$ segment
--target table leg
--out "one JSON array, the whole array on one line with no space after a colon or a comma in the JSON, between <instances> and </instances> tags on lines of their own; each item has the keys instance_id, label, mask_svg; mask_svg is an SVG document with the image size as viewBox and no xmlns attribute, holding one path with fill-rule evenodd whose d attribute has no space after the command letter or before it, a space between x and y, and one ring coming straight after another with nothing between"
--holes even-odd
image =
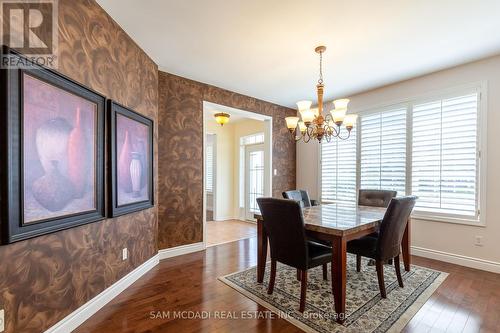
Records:
<instances>
[{"instance_id":1,"label":"table leg","mask_svg":"<svg viewBox=\"0 0 500 333\"><path fill-rule=\"evenodd\" d=\"M411 218L409 218L403 235L402 244L402 252L404 264L405 271L410 271L411 259L410 245L411 243Z\"/></svg>"},{"instance_id":2,"label":"table leg","mask_svg":"<svg viewBox=\"0 0 500 333\"><path fill-rule=\"evenodd\" d=\"M262 283L264 278L267 255L268 238L262 221L258 219L257 224L257 240L258 244L257 255L257 282Z\"/></svg>"},{"instance_id":3,"label":"table leg","mask_svg":"<svg viewBox=\"0 0 500 333\"><path fill-rule=\"evenodd\" d=\"M332 274L332 290L334 297L335 310L338 317L337 322L342 324L345 319L346 288L346 264L347 260L346 247L346 239L342 237L338 237L333 239L331 272Z\"/></svg>"}]
</instances>

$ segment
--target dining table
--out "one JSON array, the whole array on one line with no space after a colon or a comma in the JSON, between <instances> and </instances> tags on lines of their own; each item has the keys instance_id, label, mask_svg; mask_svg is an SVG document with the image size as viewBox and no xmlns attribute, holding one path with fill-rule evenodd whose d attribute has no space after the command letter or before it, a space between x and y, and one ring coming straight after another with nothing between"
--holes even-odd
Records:
<instances>
[{"instance_id":1,"label":"dining table","mask_svg":"<svg viewBox=\"0 0 500 333\"><path fill-rule=\"evenodd\" d=\"M343 323L345 319L346 302L347 256L347 242L377 232L384 216L386 208L363 206L351 204L332 203L309 207L302 209L306 234L309 237L328 242L332 245L331 283L337 322ZM263 282L268 254L268 236L264 224L262 216L258 213L254 216L257 221L257 283ZM409 219L403 236L401 246L405 271L410 271L410 234L411 224Z\"/></svg>"}]
</instances>

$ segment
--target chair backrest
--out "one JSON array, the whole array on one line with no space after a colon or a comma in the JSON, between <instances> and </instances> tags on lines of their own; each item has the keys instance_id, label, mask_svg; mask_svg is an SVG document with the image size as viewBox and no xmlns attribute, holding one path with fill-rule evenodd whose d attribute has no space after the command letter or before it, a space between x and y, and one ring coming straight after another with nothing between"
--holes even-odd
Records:
<instances>
[{"instance_id":1,"label":"chair backrest","mask_svg":"<svg viewBox=\"0 0 500 333\"><path fill-rule=\"evenodd\" d=\"M301 269L307 269L308 250L302 210L299 203L293 200L270 198L257 198L257 202L259 206L263 219L264 226L269 238L271 253L271 258L278 261L293 267Z\"/></svg>"},{"instance_id":2,"label":"chair backrest","mask_svg":"<svg viewBox=\"0 0 500 333\"><path fill-rule=\"evenodd\" d=\"M400 254L401 243L408 219L415 205L417 197L415 196L408 196L404 197L392 198L380 226L376 252L376 259L381 260L385 260L393 258Z\"/></svg>"},{"instance_id":3,"label":"chair backrest","mask_svg":"<svg viewBox=\"0 0 500 333\"><path fill-rule=\"evenodd\" d=\"M388 207L389 204L392 198L396 197L397 193L396 191L382 190L378 190L360 189L358 193L358 205L366 206L379 207Z\"/></svg>"},{"instance_id":4,"label":"chair backrest","mask_svg":"<svg viewBox=\"0 0 500 333\"><path fill-rule=\"evenodd\" d=\"M307 207L311 207L311 203L309 195L307 191L305 190L292 190L288 191L282 192L283 198L298 201L300 204L302 208Z\"/></svg>"}]
</instances>

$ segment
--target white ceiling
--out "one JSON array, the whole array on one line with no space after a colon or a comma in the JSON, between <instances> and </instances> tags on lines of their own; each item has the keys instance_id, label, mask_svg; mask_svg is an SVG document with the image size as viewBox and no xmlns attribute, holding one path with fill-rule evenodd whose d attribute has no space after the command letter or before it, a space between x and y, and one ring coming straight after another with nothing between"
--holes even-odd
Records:
<instances>
[{"instance_id":1,"label":"white ceiling","mask_svg":"<svg viewBox=\"0 0 500 333\"><path fill-rule=\"evenodd\" d=\"M337 98L496 54L500 53L500 0L494 0L232 0L97 0L101 5L151 57L165 71L279 104L289 106L302 99L315 99L315 85L318 74L318 59L313 50L316 45L323 44L328 47L324 61L326 99Z\"/></svg>"}]
</instances>

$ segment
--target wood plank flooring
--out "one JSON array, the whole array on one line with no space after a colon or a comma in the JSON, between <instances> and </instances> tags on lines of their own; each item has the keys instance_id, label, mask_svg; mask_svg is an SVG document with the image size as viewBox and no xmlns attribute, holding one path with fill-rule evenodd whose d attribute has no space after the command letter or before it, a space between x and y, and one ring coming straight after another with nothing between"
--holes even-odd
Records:
<instances>
[{"instance_id":1,"label":"wood plank flooring","mask_svg":"<svg viewBox=\"0 0 500 333\"><path fill-rule=\"evenodd\" d=\"M262 316L269 316L267 310L216 279L218 277L256 265L256 238L209 247L205 252L199 252L165 260L149 272L78 328L77 332L183 332L301 332L298 328L282 319L272 318L229 319L213 318L175 319L172 311L230 311L241 316L241 311L259 311ZM419 257L413 257L413 263L451 273L450 275L408 324L403 332L500 332L500 275L472 269Z\"/></svg>"},{"instance_id":2,"label":"wood plank flooring","mask_svg":"<svg viewBox=\"0 0 500 333\"><path fill-rule=\"evenodd\" d=\"M257 225L254 223L237 220L228 220L226 221L210 221L206 223L207 229L207 247L210 246L222 244L247 238L256 237L257 233Z\"/></svg>"}]
</instances>

